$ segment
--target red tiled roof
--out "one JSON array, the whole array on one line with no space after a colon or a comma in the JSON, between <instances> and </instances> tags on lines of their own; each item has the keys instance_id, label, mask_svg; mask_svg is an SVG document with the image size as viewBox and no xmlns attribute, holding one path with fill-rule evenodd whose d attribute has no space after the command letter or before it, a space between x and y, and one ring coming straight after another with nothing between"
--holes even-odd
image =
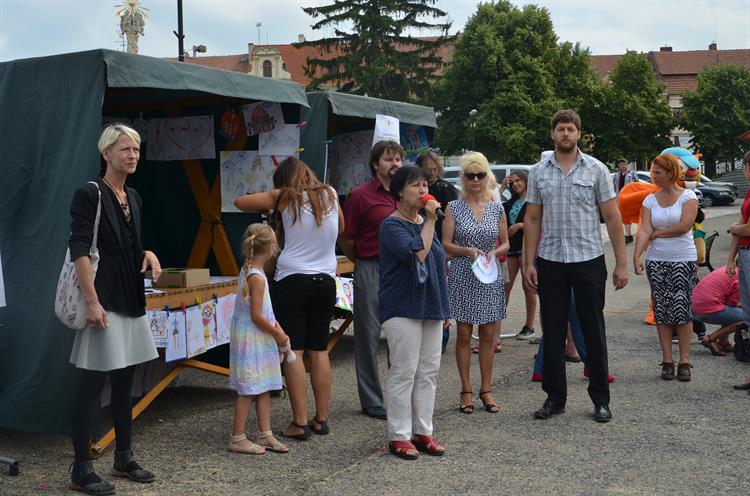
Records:
<instances>
[{"instance_id":1,"label":"red tiled roof","mask_svg":"<svg viewBox=\"0 0 750 496\"><path fill-rule=\"evenodd\" d=\"M658 71L664 76L671 75L697 75L704 67L722 64L736 64L744 66L750 69L750 49L735 49L733 50L709 50L687 51L673 51L669 52L655 51L649 52L648 56L654 60Z\"/></svg>"},{"instance_id":2,"label":"red tiled roof","mask_svg":"<svg viewBox=\"0 0 750 496\"><path fill-rule=\"evenodd\" d=\"M591 55L591 61L593 66L598 72L602 79L607 79L610 73L619 62L623 55Z\"/></svg>"},{"instance_id":3,"label":"red tiled roof","mask_svg":"<svg viewBox=\"0 0 750 496\"><path fill-rule=\"evenodd\" d=\"M184 61L192 64L233 71L247 73L250 71L250 66L247 54L241 54L239 55L207 56L191 57L186 57ZM170 58L166 60L176 61L176 58Z\"/></svg>"}]
</instances>

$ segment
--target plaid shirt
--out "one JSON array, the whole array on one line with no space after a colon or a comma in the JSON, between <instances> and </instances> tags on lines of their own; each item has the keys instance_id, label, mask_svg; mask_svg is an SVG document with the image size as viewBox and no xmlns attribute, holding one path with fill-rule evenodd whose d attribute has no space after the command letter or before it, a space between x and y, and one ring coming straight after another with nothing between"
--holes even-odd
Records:
<instances>
[{"instance_id":1,"label":"plaid shirt","mask_svg":"<svg viewBox=\"0 0 750 496\"><path fill-rule=\"evenodd\" d=\"M538 163L530 170L528 180L527 203L542 205L541 238L537 255L546 260L566 263L587 261L601 256L603 252L598 205L616 197L608 169L601 162L579 151L576 161L567 175L564 174L553 153Z\"/></svg>"}]
</instances>

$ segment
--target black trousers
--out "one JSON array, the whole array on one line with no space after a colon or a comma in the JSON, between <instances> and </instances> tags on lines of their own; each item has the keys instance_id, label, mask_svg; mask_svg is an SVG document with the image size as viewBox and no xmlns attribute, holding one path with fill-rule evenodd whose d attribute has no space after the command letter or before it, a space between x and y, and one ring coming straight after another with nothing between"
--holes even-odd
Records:
<instances>
[{"instance_id":1,"label":"black trousers","mask_svg":"<svg viewBox=\"0 0 750 496\"><path fill-rule=\"evenodd\" d=\"M590 397L595 405L609 405L610 399L608 376L608 360L604 318L603 313L607 272L604 255L588 261L575 263L552 262L537 256L536 263L538 274L538 290L544 337L543 365L544 369L542 386L549 399L558 404L565 404L567 397L566 367L564 355L571 289L575 291L576 309L581 326L587 353L590 376L588 391Z\"/></svg>"}]
</instances>

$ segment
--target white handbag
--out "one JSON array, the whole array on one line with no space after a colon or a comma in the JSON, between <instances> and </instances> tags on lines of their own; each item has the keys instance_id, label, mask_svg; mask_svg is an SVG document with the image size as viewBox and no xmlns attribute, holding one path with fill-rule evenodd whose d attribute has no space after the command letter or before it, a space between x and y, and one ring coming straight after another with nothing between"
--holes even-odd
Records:
<instances>
[{"instance_id":1,"label":"white handbag","mask_svg":"<svg viewBox=\"0 0 750 496\"><path fill-rule=\"evenodd\" d=\"M86 303L77 276L74 262L71 259L69 247L58 280L54 309L56 316L63 324L72 329L77 330L87 328ZM94 226L92 243L89 254L93 274L95 278L99 260L97 241L98 228L101 212L101 191L97 182L89 181L97 187L99 197Z\"/></svg>"}]
</instances>

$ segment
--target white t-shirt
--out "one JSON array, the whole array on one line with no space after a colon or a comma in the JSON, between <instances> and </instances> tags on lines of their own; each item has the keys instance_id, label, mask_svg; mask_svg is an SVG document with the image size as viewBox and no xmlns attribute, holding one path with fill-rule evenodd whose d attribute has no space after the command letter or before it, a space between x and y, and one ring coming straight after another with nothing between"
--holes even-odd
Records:
<instances>
[{"instance_id":1,"label":"white t-shirt","mask_svg":"<svg viewBox=\"0 0 750 496\"><path fill-rule=\"evenodd\" d=\"M310 204L306 202L301 209L297 221L293 223L294 217L289 206L282 211L282 217L284 233L284 248L278 257L276 273L274 279L278 281L292 274L329 274L332 278L336 276L337 261L335 253L335 246L338 235L338 216L339 206L337 201L328 211L324 212L321 225L317 226ZM334 198L338 198L334 190Z\"/></svg>"},{"instance_id":2,"label":"white t-shirt","mask_svg":"<svg viewBox=\"0 0 750 496\"><path fill-rule=\"evenodd\" d=\"M646 254L646 260L675 262L682 261L697 261L697 256L692 229L678 236L667 238L658 238L651 241ZM643 202L643 206L651 211L651 223L654 229L663 229L671 227L679 223L682 213L682 208L685 202L698 199L692 190L685 189L675 203L668 207L664 208L659 205L654 194L648 195Z\"/></svg>"}]
</instances>

